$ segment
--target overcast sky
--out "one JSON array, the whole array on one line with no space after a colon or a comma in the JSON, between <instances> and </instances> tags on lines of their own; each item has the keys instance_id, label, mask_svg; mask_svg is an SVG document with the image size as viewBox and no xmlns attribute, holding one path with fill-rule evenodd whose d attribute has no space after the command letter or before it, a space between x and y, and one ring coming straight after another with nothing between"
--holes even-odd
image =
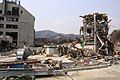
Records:
<instances>
[{"instance_id":1,"label":"overcast sky","mask_svg":"<svg viewBox=\"0 0 120 80\"><path fill-rule=\"evenodd\" d=\"M50 30L62 33L73 33L77 34L79 33L79 29L82 24L82 19L78 16L83 15L96 12L105 13L107 13L110 19L112 19L112 23L111 21L110 25L115 26L110 28L113 29L111 30L120 28L120 0L21 0L21 5L34 15L36 19L35 22L35 29L36 31L45 30Z\"/></svg>"}]
</instances>

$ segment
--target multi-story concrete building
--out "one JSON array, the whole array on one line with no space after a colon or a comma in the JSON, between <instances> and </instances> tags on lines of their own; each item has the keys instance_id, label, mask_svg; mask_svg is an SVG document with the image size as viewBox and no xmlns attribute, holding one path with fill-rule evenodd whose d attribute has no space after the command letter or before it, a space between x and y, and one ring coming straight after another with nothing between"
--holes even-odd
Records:
<instances>
[{"instance_id":1,"label":"multi-story concrete building","mask_svg":"<svg viewBox=\"0 0 120 80\"><path fill-rule=\"evenodd\" d=\"M1 2L0 5L0 35L4 36L2 37L4 41L6 38L6 36L11 36L13 39L12 44L13 42L16 46L21 47L24 45L29 46L33 46L34 44L34 25L35 17L24 8L20 5L20 0L19 2L16 0L15 1L11 0L3 0L2 4Z\"/></svg>"}]
</instances>

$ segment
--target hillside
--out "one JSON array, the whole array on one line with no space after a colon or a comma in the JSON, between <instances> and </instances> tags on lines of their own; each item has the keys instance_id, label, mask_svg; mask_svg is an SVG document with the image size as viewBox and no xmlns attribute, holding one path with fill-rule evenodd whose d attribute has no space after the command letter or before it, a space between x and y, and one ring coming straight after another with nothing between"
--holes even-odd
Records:
<instances>
[{"instance_id":1,"label":"hillside","mask_svg":"<svg viewBox=\"0 0 120 80\"><path fill-rule=\"evenodd\" d=\"M66 34L58 33L53 31L47 30L42 30L44 31L39 31L35 32L35 38L45 38L53 40L58 39L67 39L65 40L71 39L75 39L80 36L72 34Z\"/></svg>"},{"instance_id":2,"label":"hillside","mask_svg":"<svg viewBox=\"0 0 120 80\"><path fill-rule=\"evenodd\" d=\"M59 33L52 31L48 30L44 30L42 31L37 31L35 34L35 44L36 46L43 45L48 45L53 43L56 44L66 43L70 42L75 39L79 37L79 35L69 34L65 34Z\"/></svg>"}]
</instances>

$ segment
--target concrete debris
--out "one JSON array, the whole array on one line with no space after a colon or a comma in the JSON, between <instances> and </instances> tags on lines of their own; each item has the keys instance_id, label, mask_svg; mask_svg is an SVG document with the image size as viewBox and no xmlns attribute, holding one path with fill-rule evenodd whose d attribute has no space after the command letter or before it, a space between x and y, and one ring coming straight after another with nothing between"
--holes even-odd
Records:
<instances>
[{"instance_id":1,"label":"concrete debris","mask_svg":"<svg viewBox=\"0 0 120 80\"><path fill-rule=\"evenodd\" d=\"M113 43L115 43L113 44L117 47L120 47L120 30L115 30L109 35L108 39Z\"/></svg>"},{"instance_id":2,"label":"concrete debris","mask_svg":"<svg viewBox=\"0 0 120 80\"><path fill-rule=\"evenodd\" d=\"M13 76L5 78L4 80L35 80L35 76L25 75L21 75L23 76Z\"/></svg>"},{"instance_id":3,"label":"concrete debris","mask_svg":"<svg viewBox=\"0 0 120 80\"><path fill-rule=\"evenodd\" d=\"M109 35L108 39L113 43L115 44L113 44L114 46L114 54L117 59L120 59L120 30L115 30Z\"/></svg>"}]
</instances>

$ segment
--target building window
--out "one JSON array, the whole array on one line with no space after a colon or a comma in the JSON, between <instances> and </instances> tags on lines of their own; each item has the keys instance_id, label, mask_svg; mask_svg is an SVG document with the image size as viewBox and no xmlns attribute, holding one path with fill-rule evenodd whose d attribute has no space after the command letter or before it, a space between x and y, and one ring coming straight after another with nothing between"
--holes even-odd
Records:
<instances>
[{"instance_id":1,"label":"building window","mask_svg":"<svg viewBox=\"0 0 120 80\"><path fill-rule=\"evenodd\" d=\"M14 25L8 24L6 26L7 29L18 29L18 25Z\"/></svg>"},{"instance_id":2,"label":"building window","mask_svg":"<svg viewBox=\"0 0 120 80\"><path fill-rule=\"evenodd\" d=\"M0 31L0 35L2 35L4 33Z\"/></svg>"},{"instance_id":3,"label":"building window","mask_svg":"<svg viewBox=\"0 0 120 80\"><path fill-rule=\"evenodd\" d=\"M6 21L13 21L18 22L18 18L8 17L7 16Z\"/></svg>"},{"instance_id":4,"label":"building window","mask_svg":"<svg viewBox=\"0 0 120 80\"><path fill-rule=\"evenodd\" d=\"M21 14L23 14L23 10L21 10Z\"/></svg>"},{"instance_id":5,"label":"building window","mask_svg":"<svg viewBox=\"0 0 120 80\"><path fill-rule=\"evenodd\" d=\"M0 17L0 21L4 21L4 17Z\"/></svg>"},{"instance_id":6,"label":"building window","mask_svg":"<svg viewBox=\"0 0 120 80\"><path fill-rule=\"evenodd\" d=\"M6 20L7 21L12 21L12 18L11 17L7 17Z\"/></svg>"},{"instance_id":7,"label":"building window","mask_svg":"<svg viewBox=\"0 0 120 80\"><path fill-rule=\"evenodd\" d=\"M14 21L18 22L18 18L15 18Z\"/></svg>"},{"instance_id":8,"label":"building window","mask_svg":"<svg viewBox=\"0 0 120 80\"><path fill-rule=\"evenodd\" d=\"M4 24L0 24L0 28L4 28Z\"/></svg>"},{"instance_id":9,"label":"building window","mask_svg":"<svg viewBox=\"0 0 120 80\"><path fill-rule=\"evenodd\" d=\"M7 11L7 15L11 15L11 11Z\"/></svg>"},{"instance_id":10,"label":"building window","mask_svg":"<svg viewBox=\"0 0 120 80\"><path fill-rule=\"evenodd\" d=\"M0 10L0 14L2 14L2 10Z\"/></svg>"},{"instance_id":11,"label":"building window","mask_svg":"<svg viewBox=\"0 0 120 80\"><path fill-rule=\"evenodd\" d=\"M11 36L13 39L12 44L13 42L14 46L17 46L18 36L18 32L6 32L6 35Z\"/></svg>"},{"instance_id":12,"label":"building window","mask_svg":"<svg viewBox=\"0 0 120 80\"><path fill-rule=\"evenodd\" d=\"M17 7L12 7L12 15L19 16L19 8Z\"/></svg>"}]
</instances>

